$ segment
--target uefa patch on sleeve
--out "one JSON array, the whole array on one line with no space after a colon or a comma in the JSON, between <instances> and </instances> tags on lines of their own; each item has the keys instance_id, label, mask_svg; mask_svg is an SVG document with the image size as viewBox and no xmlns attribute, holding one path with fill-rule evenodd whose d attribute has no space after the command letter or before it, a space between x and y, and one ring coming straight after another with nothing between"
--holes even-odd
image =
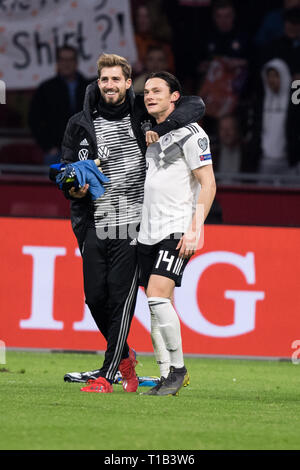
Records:
<instances>
[{"instance_id":1,"label":"uefa patch on sleeve","mask_svg":"<svg viewBox=\"0 0 300 470\"><path fill-rule=\"evenodd\" d=\"M201 155L200 157L200 161L204 161L211 160L211 154L206 154L208 155Z\"/></svg>"}]
</instances>

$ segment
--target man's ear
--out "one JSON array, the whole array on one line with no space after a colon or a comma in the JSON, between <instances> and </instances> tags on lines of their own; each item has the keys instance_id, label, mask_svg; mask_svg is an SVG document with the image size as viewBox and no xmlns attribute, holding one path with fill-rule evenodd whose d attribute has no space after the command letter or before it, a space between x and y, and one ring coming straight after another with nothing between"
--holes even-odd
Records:
<instances>
[{"instance_id":1,"label":"man's ear","mask_svg":"<svg viewBox=\"0 0 300 470\"><path fill-rule=\"evenodd\" d=\"M126 81L126 89L129 89L132 84L132 79L130 78L129 77Z\"/></svg>"},{"instance_id":2,"label":"man's ear","mask_svg":"<svg viewBox=\"0 0 300 470\"><path fill-rule=\"evenodd\" d=\"M171 102L174 103L178 101L180 97L180 95L179 91L174 91L171 95Z\"/></svg>"}]
</instances>

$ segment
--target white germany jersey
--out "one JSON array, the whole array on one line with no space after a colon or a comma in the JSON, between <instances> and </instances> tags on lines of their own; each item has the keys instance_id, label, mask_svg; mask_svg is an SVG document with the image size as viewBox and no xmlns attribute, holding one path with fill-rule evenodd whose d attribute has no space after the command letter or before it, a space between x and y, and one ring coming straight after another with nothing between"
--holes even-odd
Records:
<instances>
[{"instance_id":1,"label":"white germany jersey","mask_svg":"<svg viewBox=\"0 0 300 470\"><path fill-rule=\"evenodd\" d=\"M146 155L147 167L141 225L138 239L140 243L151 245L157 243L172 233L181 232L185 233L191 223L199 193L200 186L192 171L198 168L212 163L209 140L208 136L196 122L162 136L157 142L148 147Z\"/></svg>"}]
</instances>

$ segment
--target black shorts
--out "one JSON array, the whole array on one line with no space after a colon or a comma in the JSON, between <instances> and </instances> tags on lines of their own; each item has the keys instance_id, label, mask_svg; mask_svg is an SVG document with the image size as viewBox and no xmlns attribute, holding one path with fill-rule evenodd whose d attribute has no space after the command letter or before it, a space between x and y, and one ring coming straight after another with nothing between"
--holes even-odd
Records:
<instances>
[{"instance_id":1,"label":"black shorts","mask_svg":"<svg viewBox=\"0 0 300 470\"><path fill-rule=\"evenodd\" d=\"M154 274L173 279L176 287L180 287L182 279L183 272L189 260L187 259L179 258L179 249L175 250L182 235L183 234L172 234L167 238L154 245L146 245L138 242L138 260L140 277L139 275L139 284L146 289L151 275Z\"/></svg>"}]
</instances>

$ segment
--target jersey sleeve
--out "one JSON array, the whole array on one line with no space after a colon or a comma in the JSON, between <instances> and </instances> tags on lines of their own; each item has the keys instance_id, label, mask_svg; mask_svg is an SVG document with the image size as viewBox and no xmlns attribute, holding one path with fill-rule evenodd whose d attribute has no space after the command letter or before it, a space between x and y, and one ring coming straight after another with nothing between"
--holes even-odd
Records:
<instances>
[{"instance_id":1,"label":"jersey sleeve","mask_svg":"<svg viewBox=\"0 0 300 470\"><path fill-rule=\"evenodd\" d=\"M210 143L208 135L201 129L201 132L197 132L192 134L186 141L183 146L183 152L186 160L191 170L210 164L212 164L212 159L210 147Z\"/></svg>"}]
</instances>

